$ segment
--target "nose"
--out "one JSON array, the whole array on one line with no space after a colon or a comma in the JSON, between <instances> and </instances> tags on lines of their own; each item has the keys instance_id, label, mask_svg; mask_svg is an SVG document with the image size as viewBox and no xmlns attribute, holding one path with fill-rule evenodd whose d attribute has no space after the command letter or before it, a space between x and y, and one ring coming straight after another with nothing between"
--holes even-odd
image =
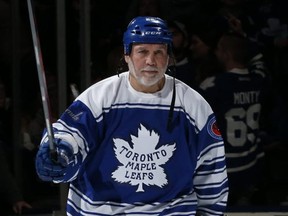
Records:
<instances>
[{"instance_id":1,"label":"nose","mask_svg":"<svg viewBox=\"0 0 288 216\"><path fill-rule=\"evenodd\" d=\"M151 54L147 56L146 60L146 64L149 65L155 65L156 63L154 54Z\"/></svg>"}]
</instances>

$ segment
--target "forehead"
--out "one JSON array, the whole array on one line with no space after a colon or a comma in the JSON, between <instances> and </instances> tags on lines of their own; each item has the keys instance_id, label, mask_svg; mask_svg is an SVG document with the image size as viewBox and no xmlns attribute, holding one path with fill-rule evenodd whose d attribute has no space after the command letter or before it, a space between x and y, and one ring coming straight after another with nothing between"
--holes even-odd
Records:
<instances>
[{"instance_id":1,"label":"forehead","mask_svg":"<svg viewBox=\"0 0 288 216\"><path fill-rule=\"evenodd\" d=\"M167 48L167 44L133 44L132 49L152 49L156 50L161 49L165 49Z\"/></svg>"}]
</instances>

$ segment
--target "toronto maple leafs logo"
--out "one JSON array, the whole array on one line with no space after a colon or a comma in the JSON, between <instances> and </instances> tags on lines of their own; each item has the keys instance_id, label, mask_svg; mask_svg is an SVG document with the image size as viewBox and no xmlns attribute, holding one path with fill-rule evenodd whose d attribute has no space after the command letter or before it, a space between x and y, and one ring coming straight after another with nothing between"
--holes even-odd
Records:
<instances>
[{"instance_id":1,"label":"toronto maple leafs logo","mask_svg":"<svg viewBox=\"0 0 288 216\"><path fill-rule=\"evenodd\" d=\"M112 178L121 183L129 183L134 186L138 185L136 192L144 192L143 186L144 184L148 186L153 185L160 187L162 187L168 183L164 169L160 166L167 162L171 157L176 148L175 147L175 143L171 145L166 144L157 149L156 148L159 141L159 136L156 132L147 130L142 124L138 130L138 136L131 135L131 140L134 146L131 148L128 142L122 139L118 138L113 139L114 143L114 148L115 154L118 160L122 165L118 167L119 168L112 173Z\"/></svg>"}]
</instances>

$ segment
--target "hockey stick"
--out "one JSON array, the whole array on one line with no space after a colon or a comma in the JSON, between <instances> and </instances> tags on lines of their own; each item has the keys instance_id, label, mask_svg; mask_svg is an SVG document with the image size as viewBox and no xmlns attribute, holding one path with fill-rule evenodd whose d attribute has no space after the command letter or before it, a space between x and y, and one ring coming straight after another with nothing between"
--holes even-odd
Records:
<instances>
[{"instance_id":1,"label":"hockey stick","mask_svg":"<svg viewBox=\"0 0 288 216\"><path fill-rule=\"evenodd\" d=\"M33 42L36 61L37 66L38 76L41 94L42 102L44 113L45 121L46 125L50 151L51 157L54 161L57 161L57 154L55 148L54 140L54 136L51 122L50 107L46 81L44 68L41 50L40 47L40 43L35 23L35 19L32 7L31 0L27 0L29 15L30 24L31 28Z\"/></svg>"}]
</instances>

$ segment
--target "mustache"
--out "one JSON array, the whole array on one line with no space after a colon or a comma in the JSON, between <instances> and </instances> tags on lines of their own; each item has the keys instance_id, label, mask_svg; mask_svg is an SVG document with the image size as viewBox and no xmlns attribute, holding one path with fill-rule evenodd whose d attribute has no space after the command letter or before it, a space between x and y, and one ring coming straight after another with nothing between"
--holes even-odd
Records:
<instances>
[{"instance_id":1,"label":"mustache","mask_svg":"<svg viewBox=\"0 0 288 216\"><path fill-rule=\"evenodd\" d=\"M157 71L158 73L159 69L157 67L149 66L146 67L140 70L142 71L140 72L145 71Z\"/></svg>"}]
</instances>

